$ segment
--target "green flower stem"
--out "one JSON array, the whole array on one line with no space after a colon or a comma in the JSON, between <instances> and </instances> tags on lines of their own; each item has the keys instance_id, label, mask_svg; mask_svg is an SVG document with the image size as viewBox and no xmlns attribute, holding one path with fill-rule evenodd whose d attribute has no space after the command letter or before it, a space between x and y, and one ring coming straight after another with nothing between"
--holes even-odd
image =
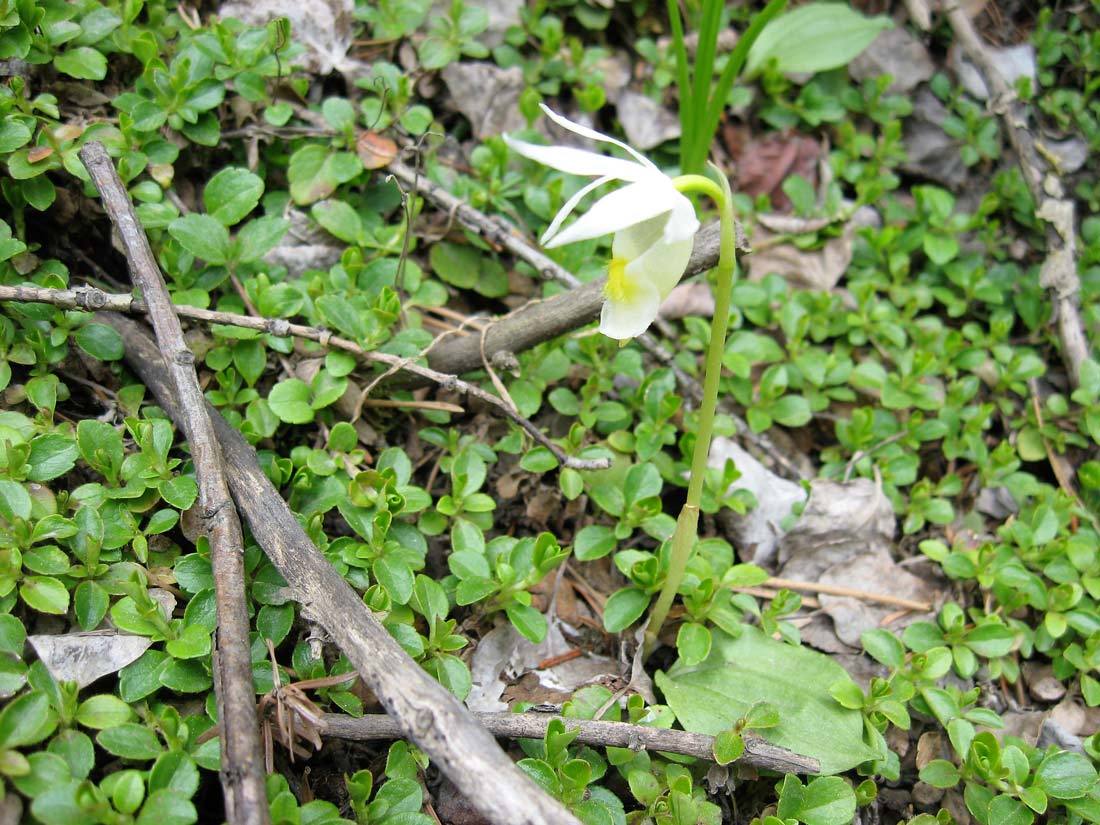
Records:
<instances>
[{"instance_id":1,"label":"green flower stem","mask_svg":"<svg viewBox=\"0 0 1100 825\"><path fill-rule=\"evenodd\" d=\"M645 646L647 654L655 648L659 634L681 582L692 550L696 541L701 499L711 442L728 320L732 286L737 269L735 231L732 198L727 180L720 174L721 187L709 178L699 175L685 175L674 180L680 192L697 192L711 197L719 208L721 222L720 257L716 271L717 285L709 346L707 351L702 403L699 410L697 430L686 502L679 516L673 537L668 570L657 600L650 613Z\"/></svg>"}]
</instances>

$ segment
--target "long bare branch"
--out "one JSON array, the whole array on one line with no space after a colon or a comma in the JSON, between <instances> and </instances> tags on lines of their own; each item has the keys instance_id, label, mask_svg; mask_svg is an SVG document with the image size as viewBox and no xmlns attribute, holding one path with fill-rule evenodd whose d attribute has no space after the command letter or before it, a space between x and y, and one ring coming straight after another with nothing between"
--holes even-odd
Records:
<instances>
[{"instance_id":1,"label":"long bare branch","mask_svg":"<svg viewBox=\"0 0 1100 825\"><path fill-rule=\"evenodd\" d=\"M1037 148L1040 144L1029 129L1029 110L1002 76L986 46L982 41L965 9L952 0L945 7L946 17L964 54L974 64L985 83L989 96L989 108L1002 119L1010 143L1015 153L1025 182L1036 204L1036 214L1045 224L1047 255L1040 272L1040 283L1050 294L1054 307L1063 359L1072 383L1078 385L1081 365L1088 359L1090 349L1080 312L1079 301L1080 283L1077 268L1075 203L1067 197L1057 169L1041 160Z\"/></svg>"},{"instance_id":2,"label":"long bare branch","mask_svg":"<svg viewBox=\"0 0 1100 825\"><path fill-rule=\"evenodd\" d=\"M255 540L287 582L293 599L301 605L303 616L324 628L397 723L403 735L417 744L489 821L498 825L578 825L578 820L522 773L464 706L401 648L360 597L307 536L303 528L262 469L254 449L210 405L206 405L226 461L230 491ZM184 413L173 393L166 366L154 343L136 321L115 313L101 313L96 317L116 328L124 338L127 361L173 419L180 422Z\"/></svg>"},{"instance_id":3,"label":"long bare branch","mask_svg":"<svg viewBox=\"0 0 1100 825\"><path fill-rule=\"evenodd\" d=\"M472 383L392 354L366 350L353 341L334 335L326 329L290 323L282 319L272 319L211 310L176 304L173 309L178 316L204 322L234 326L260 331L278 336L292 336L315 341L325 346L349 352L364 362L385 364L398 371L406 371L426 381L484 402L499 414L520 426L538 443L548 449L563 466L579 470L597 470L609 467L608 459L584 459L569 455L528 419L517 412L500 398ZM64 309L98 310L145 314L149 312L147 304L127 294L107 293L92 287L61 290L29 286L0 286L0 301L10 301L47 303Z\"/></svg>"},{"instance_id":4,"label":"long bare branch","mask_svg":"<svg viewBox=\"0 0 1100 825\"><path fill-rule=\"evenodd\" d=\"M656 728L619 722L575 719L540 713L500 713L474 713L480 723L496 737L542 739L550 721L561 718L567 730L579 730L577 742L596 746L630 748L681 754L712 761L714 737L689 731ZM393 739L401 736L399 727L388 716L375 714L356 717L330 713L323 716L322 736L361 741ZM745 735L745 752L739 760L745 764L785 773L816 773L821 769L818 761L772 744L755 735Z\"/></svg>"},{"instance_id":5,"label":"long bare branch","mask_svg":"<svg viewBox=\"0 0 1100 825\"><path fill-rule=\"evenodd\" d=\"M122 181L102 144L89 141L79 154L101 196L102 202L119 235L134 283L141 288L180 413L180 423L188 441L195 469L199 511L210 542L214 578L217 625L213 657L219 728L222 742L220 776L224 794L227 820L232 825L263 825L270 821L253 682L249 637L250 625L245 584L243 539L240 521L229 495L220 451L194 365L194 356L188 348L170 296L148 242Z\"/></svg>"}]
</instances>

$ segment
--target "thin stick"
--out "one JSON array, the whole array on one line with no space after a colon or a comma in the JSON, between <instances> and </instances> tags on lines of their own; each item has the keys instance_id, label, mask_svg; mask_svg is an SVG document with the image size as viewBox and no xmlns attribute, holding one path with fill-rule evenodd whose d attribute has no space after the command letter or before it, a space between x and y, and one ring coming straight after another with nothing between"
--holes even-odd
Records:
<instances>
[{"instance_id":1,"label":"thin stick","mask_svg":"<svg viewBox=\"0 0 1100 825\"><path fill-rule=\"evenodd\" d=\"M1048 290L1054 305L1063 359L1073 385L1078 386L1081 365L1089 358L1089 347L1079 309L1080 283L1077 272L1075 203L1064 196L1064 188L1056 170L1039 159L1040 144L1028 128L1028 110L1003 77L965 10L953 0L949 0L945 13L960 47L979 72L989 93L989 109L1001 117L1024 179L1037 207L1036 216L1044 221L1048 252L1040 272L1040 284Z\"/></svg>"},{"instance_id":2,"label":"thin stick","mask_svg":"<svg viewBox=\"0 0 1100 825\"><path fill-rule=\"evenodd\" d=\"M779 594L779 590L766 587L733 587L729 589L738 593L745 593L760 598L769 600L773 599ZM820 607L819 602L813 596L809 596L802 599L802 606L816 609Z\"/></svg>"},{"instance_id":3,"label":"thin stick","mask_svg":"<svg viewBox=\"0 0 1100 825\"><path fill-rule=\"evenodd\" d=\"M466 412L463 407L447 402L424 400L379 399L365 398L361 405L366 407L402 409L406 408L448 412L458 414L462 414Z\"/></svg>"},{"instance_id":4,"label":"thin stick","mask_svg":"<svg viewBox=\"0 0 1100 825\"><path fill-rule=\"evenodd\" d=\"M713 737L709 735L616 722L573 719L550 714L501 712L497 713L475 713L475 718L492 734L499 737L540 739L544 737L549 721L561 719L567 730L579 730L577 742L591 745L677 753L713 762ZM818 761L772 744L752 734L744 736L745 750L739 761L745 764L784 773L816 774L820 769ZM398 727L388 716L376 714L355 718L339 714L328 713L323 716L322 736L359 741L394 739L402 736Z\"/></svg>"},{"instance_id":5,"label":"thin stick","mask_svg":"<svg viewBox=\"0 0 1100 825\"><path fill-rule=\"evenodd\" d=\"M929 603L907 599L890 595L868 592L842 586L819 583L804 582L782 578L773 577L764 582L766 586L777 588L785 588L791 590L854 598L864 601L874 602L921 612L930 612L934 607Z\"/></svg>"},{"instance_id":6,"label":"thin stick","mask_svg":"<svg viewBox=\"0 0 1100 825\"><path fill-rule=\"evenodd\" d=\"M530 264L544 279L556 281L570 288L569 292L534 303L491 324L481 340L470 338L453 340L428 355L431 367L450 373L459 374L479 368L482 362L482 350L489 359L499 352L519 352L585 325L598 316L604 300L603 290L605 278L584 285L570 272L537 249L514 227L502 219L492 217L471 206L399 162L391 162L387 167L392 174L439 207L454 215L460 224ZM792 477L802 478L806 475L764 434L756 434L728 403L723 403L722 411L733 418L741 436ZM684 277L709 270L717 264L719 256L719 227L716 223L703 228L697 235ZM702 385L673 363L672 357L650 333L637 339L641 346L672 368L679 384L697 401L702 398Z\"/></svg>"},{"instance_id":7,"label":"thin stick","mask_svg":"<svg viewBox=\"0 0 1100 825\"><path fill-rule=\"evenodd\" d=\"M301 605L303 617L323 627L397 723L402 735L417 744L463 793L472 806L495 825L578 825L578 820L525 776L454 696L421 668L397 643L364 602L313 543L260 466L255 452L215 409L207 407L227 462L229 485L241 513L256 540L289 585L293 599ZM102 313L97 318L117 329L125 339L126 359L165 410L178 422L183 414L167 378L167 369L155 345L137 322L117 314Z\"/></svg>"},{"instance_id":8,"label":"thin stick","mask_svg":"<svg viewBox=\"0 0 1100 825\"><path fill-rule=\"evenodd\" d=\"M182 414L180 423L190 446L198 489L198 504L210 545L214 576L217 625L213 658L219 726L223 743L220 774L228 823L264 825L269 817L251 663L242 530L227 487L221 454L194 366L194 356L185 343L180 323L146 236L134 212L129 197L103 145L92 140L79 153L120 236L133 280L145 297L169 379Z\"/></svg>"},{"instance_id":9,"label":"thin stick","mask_svg":"<svg viewBox=\"0 0 1100 825\"><path fill-rule=\"evenodd\" d=\"M316 341L323 346L344 350L364 361L385 364L393 368L410 372L442 387L483 401L526 431L535 441L549 450L562 466L580 470L606 469L609 465L608 459L581 459L569 455L529 420L510 408L501 398L453 375L445 374L392 354L365 350L353 341L336 336L325 329L290 323L282 319L270 319L178 305L173 308L178 316L200 321L253 329L281 337L292 336ZM0 286L0 301L39 302L70 309L105 310L129 313L148 313L147 305L129 295L105 293L92 287L63 290L24 286L14 287Z\"/></svg>"}]
</instances>

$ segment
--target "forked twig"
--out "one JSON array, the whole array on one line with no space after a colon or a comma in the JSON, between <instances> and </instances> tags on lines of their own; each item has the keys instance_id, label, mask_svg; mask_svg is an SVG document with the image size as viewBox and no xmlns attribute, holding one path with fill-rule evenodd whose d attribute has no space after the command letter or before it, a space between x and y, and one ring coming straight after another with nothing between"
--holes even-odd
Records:
<instances>
[{"instance_id":1,"label":"forked twig","mask_svg":"<svg viewBox=\"0 0 1100 825\"><path fill-rule=\"evenodd\" d=\"M519 426L539 444L548 449L563 466L579 470L605 469L610 465L608 459L582 459L569 455L532 422L509 407L505 401L476 385L449 374L445 374L392 354L366 350L353 341L334 335L328 330L288 322L282 319L270 319L178 305L173 307L176 315L195 320L251 329L282 337L291 336L317 341L323 346L344 350L364 361L385 364L394 369L407 371L441 387L481 400ZM105 293L92 287L64 290L25 286L12 287L0 286L0 301L13 301L46 303L67 309L102 310L129 313L149 313L147 305L129 295Z\"/></svg>"},{"instance_id":2,"label":"forked twig","mask_svg":"<svg viewBox=\"0 0 1100 825\"><path fill-rule=\"evenodd\" d=\"M228 480L233 496L255 539L287 582L293 599L300 604L303 616L323 627L398 724L403 735L414 741L463 793L473 807L495 825L579 825L578 820L522 773L450 692L429 675L397 643L364 602L313 543L264 472L252 447L211 407L207 407L227 462ZM166 377L167 369L155 345L137 322L115 313L98 316L123 334L127 361L173 420L181 421L184 414Z\"/></svg>"},{"instance_id":3,"label":"forked twig","mask_svg":"<svg viewBox=\"0 0 1100 825\"><path fill-rule=\"evenodd\" d=\"M198 489L198 506L210 544L214 576L217 625L213 658L218 717L223 742L220 773L228 821L233 825L240 823L266 824L269 820L252 678L242 528L227 488L222 457L194 366L194 357L185 342L179 320L146 236L111 159L102 144L92 141L81 149L80 156L100 194L104 206L118 232L135 284L141 288L182 416L183 429L191 450Z\"/></svg>"}]
</instances>

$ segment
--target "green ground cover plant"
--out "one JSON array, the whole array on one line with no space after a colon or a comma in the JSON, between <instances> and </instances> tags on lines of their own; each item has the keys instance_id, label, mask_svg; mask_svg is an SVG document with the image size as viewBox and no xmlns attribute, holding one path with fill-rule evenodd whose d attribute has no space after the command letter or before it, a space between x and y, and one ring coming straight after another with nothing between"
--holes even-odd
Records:
<instances>
[{"instance_id":1,"label":"green ground cover plant","mask_svg":"<svg viewBox=\"0 0 1100 825\"><path fill-rule=\"evenodd\" d=\"M347 60L322 71L308 27L275 13L247 22L216 7L157 0L0 0L0 290L94 288L126 294L132 286L79 151L94 140L109 151L184 323L206 401L246 439L308 537L414 662L461 700L484 701L485 659L495 633L547 653L503 677L510 711L557 710L542 736L504 744L523 772L585 825L648 823L1067 825L1100 821L1100 361L1090 349L1075 368L1060 331L1059 293L1050 289L1051 223L1015 156L1002 104L1023 107L1047 181L1077 207L1071 260L1086 345L1100 328L1100 178L1090 158L1100 151L1100 5L992 3L972 16L983 43L1032 46L1035 70L1011 81L1012 101L977 99L947 55L961 40L955 21L937 13L927 31L899 3L532 0L502 25L475 2L354 2L338 26ZM201 533L195 463L184 435L128 362L125 337L84 305L0 292L0 802L5 821L158 825L223 821L214 657L217 611L210 543ZM266 814L273 823L459 823L455 793L413 741L347 743L325 736L319 714L378 714L379 703L247 530L244 550L251 676L266 733ZM588 169L544 163L538 152L564 145L652 171L675 189L700 225L721 224L721 252L685 277L707 297L703 309L646 317L647 337L603 335L587 316L514 351L493 349L493 327L605 278L609 304L634 295L617 225L558 247L544 234L563 206L589 220L598 197L577 204ZM816 581L793 582L738 529L777 497L742 458L706 462L711 435L747 446L795 491L771 532L797 531L822 485L878 491L896 528L886 537L890 576L917 575L936 597L848 635ZM712 758L589 743L570 723L598 720L712 735ZM921 87L852 65L895 34L911 38L933 63ZM479 403L450 374L424 390L403 371L467 340L481 348L460 379L501 399L501 408ZM463 103L468 68L513 83L506 119L487 126ZM758 739L818 761L816 776L757 768L745 756ZM537 678L561 657L608 662L600 677L548 690ZM630 105L650 105L676 127L637 155ZM930 110L939 154L958 157L954 173L921 159L916 132ZM549 130L543 104L618 146ZM50 649L57 641L96 646L90 675ZM495 224L482 232L428 191L441 189ZM563 285L536 253L577 279ZM837 541L867 541L850 523ZM280 325L248 329L241 314Z\"/></svg>"}]
</instances>

